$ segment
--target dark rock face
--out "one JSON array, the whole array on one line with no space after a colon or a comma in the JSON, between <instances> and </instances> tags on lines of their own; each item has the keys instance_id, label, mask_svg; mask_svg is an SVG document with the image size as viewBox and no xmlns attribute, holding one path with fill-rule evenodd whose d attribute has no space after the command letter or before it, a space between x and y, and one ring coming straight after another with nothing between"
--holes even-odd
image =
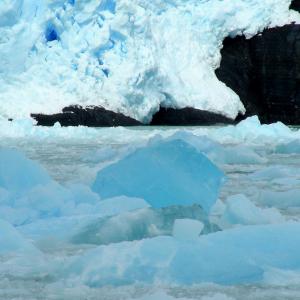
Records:
<instances>
[{"instance_id":1,"label":"dark rock face","mask_svg":"<svg viewBox=\"0 0 300 300\"><path fill-rule=\"evenodd\" d=\"M102 107L91 107L83 108L80 106L71 106L63 109L62 113L55 114L51 115L39 114L32 114L31 116L37 121L37 125L44 126L53 126L57 121L63 126L80 126L78 125L93 127L104 127L127 126L136 126L142 124L136 120L126 116L120 113L116 113L105 109Z\"/></svg>"},{"instance_id":2,"label":"dark rock face","mask_svg":"<svg viewBox=\"0 0 300 300\"><path fill-rule=\"evenodd\" d=\"M34 114L30 115L38 122L37 126L53 126L57 121L63 126L79 126L79 125L91 127L105 127L128 126L136 126L145 125L138 121L122 114L109 111L101 107L90 107L84 108L80 106L70 106L63 109L61 113L51 115L39 114ZM169 126L197 125L232 124L234 121L223 116L213 113L192 108L175 109L171 108L162 108L154 115L150 125L171 125Z\"/></svg>"},{"instance_id":3,"label":"dark rock face","mask_svg":"<svg viewBox=\"0 0 300 300\"><path fill-rule=\"evenodd\" d=\"M217 77L237 93L240 97L247 110L245 117L256 114L263 123L269 123L281 121L287 124L300 124L300 25L292 24L280 27L268 29L252 38L247 40L245 37L227 38L224 41L224 46L221 52L222 58L220 68L216 70Z\"/></svg>"},{"instance_id":4,"label":"dark rock face","mask_svg":"<svg viewBox=\"0 0 300 300\"><path fill-rule=\"evenodd\" d=\"M300 0L293 0L290 6L290 9L296 10L296 11L300 12Z\"/></svg>"},{"instance_id":5,"label":"dark rock face","mask_svg":"<svg viewBox=\"0 0 300 300\"><path fill-rule=\"evenodd\" d=\"M154 115L152 120L151 125L158 125L181 126L201 125L205 126L219 124L232 124L234 121L221 115L206 111L199 110L194 108L187 107L182 109L166 108L161 107L159 111Z\"/></svg>"}]
</instances>

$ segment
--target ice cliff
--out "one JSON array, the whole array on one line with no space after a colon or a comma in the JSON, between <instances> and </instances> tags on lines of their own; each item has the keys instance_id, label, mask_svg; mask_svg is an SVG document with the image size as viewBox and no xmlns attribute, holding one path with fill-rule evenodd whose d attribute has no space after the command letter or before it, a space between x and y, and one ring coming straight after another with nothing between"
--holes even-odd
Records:
<instances>
[{"instance_id":1,"label":"ice cliff","mask_svg":"<svg viewBox=\"0 0 300 300\"><path fill-rule=\"evenodd\" d=\"M144 122L149 121L153 113L163 106L181 108L187 106L219 113L234 119L239 112L244 112L244 108L237 95L217 78L214 71L220 64L220 48L225 37L245 34L248 38L266 27L285 24L298 19L298 13L289 10L290 0L238 0L234 1L218 0L92 0L40 0L1 0L0 7L0 117L9 118L25 118L31 113L56 113L69 104L96 105L127 115Z\"/></svg>"}]
</instances>

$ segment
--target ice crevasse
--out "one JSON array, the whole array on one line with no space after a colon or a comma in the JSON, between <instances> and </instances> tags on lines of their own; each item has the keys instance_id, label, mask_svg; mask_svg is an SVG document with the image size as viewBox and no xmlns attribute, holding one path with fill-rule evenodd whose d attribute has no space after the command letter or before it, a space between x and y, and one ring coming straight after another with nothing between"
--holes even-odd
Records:
<instances>
[{"instance_id":1,"label":"ice crevasse","mask_svg":"<svg viewBox=\"0 0 300 300\"><path fill-rule=\"evenodd\" d=\"M53 1L15 0L3 0L0 4L0 117L19 118L28 117L30 113L55 113L70 104L97 105L128 115L146 123L160 106L183 107L188 106L220 113L232 118L245 110L238 96L216 78L214 71L219 65L222 41L227 35L234 36L242 33L249 37L266 27L276 26L299 20L298 14L289 10L290 0L239 0L235 1L217 0L157 0L153 1L141 0L57 0Z\"/></svg>"}]
</instances>

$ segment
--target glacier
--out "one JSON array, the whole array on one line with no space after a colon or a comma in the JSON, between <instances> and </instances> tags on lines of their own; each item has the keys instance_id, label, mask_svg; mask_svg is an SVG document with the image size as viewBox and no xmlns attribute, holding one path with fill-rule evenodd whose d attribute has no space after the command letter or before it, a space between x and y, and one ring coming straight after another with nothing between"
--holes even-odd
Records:
<instances>
[{"instance_id":1,"label":"glacier","mask_svg":"<svg viewBox=\"0 0 300 300\"><path fill-rule=\"evenodd\" d=\"M161 106L181 108L188 106L219 113L233 119L245 110L237 95L224 84L217 80L214 71L220 63L220 51L224 37L245 34L248 38L265 28L300 20L298 13L289 10L290 0L239 0L235 1L217 0L157 0L153 1L139 0L79 0L75 1L59 0L52 1L16 0L3 0L0 5L0 54L1 58L0 75L0 117L13 119L28 118L31 113L58 113L63 107L73 104L102 106L113 111L120 112L146 123L150 121L152 116Z\"/></svg>"}]
</instances>

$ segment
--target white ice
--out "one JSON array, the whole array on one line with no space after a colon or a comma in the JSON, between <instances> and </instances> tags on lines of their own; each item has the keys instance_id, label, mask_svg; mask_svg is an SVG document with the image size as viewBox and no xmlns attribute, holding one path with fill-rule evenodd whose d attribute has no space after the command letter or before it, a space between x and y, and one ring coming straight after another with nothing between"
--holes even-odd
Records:
<instances>
[{"instance_id":1,"label":"white ice","mask_svg":"<svg viewBox=\"0 0 300 300\"><path fill-rule=\"evenodd\" d=\"M158 110L159 105L177 107L191 106L220 113L233 118L240 112L244 112L244 108L236 94L217 79L214 71L220 64L222 41L225 37L243 34L250 37L264 28L299 21L299 14L288 10L291 0L238 0L232 1L208 0L157 0L153 1L143 0L72 1L58 0L53 1L15 0L5 0L0 3L0 54L1 58L0 75L0 116L13 119L28 117L30 113L56 113L65 106L72 104L91 105L102 105L107 108L124 113L145 122L149 121L153 113Z\"/></svg>"},{"instance_id":2,"label":"white ice","mask_svg":"<svg viewBox=\"0 0 300 300\"><path fill-rule=\"evenodd\" d=\"M202 231L204 227L204 224L199 221L195 220L187 219L178 219L174 221L173 233L173 237L179 240L194 240L199 236Z\"/></svg>"},{"instance_id":3,"label":"white ice","mask_svg":"<svg viewBox=\"0 0 300 300\"><path fill-rule=\"evenodd\" d=\"M284 222L284 218L276 208L262 208L258 207L245 196L243 195L235 195L226 199L226 206L222 217L222 221L228 224L251 225L259 225L266 224L279 223Z\"/></svg>"}]
</instances>

